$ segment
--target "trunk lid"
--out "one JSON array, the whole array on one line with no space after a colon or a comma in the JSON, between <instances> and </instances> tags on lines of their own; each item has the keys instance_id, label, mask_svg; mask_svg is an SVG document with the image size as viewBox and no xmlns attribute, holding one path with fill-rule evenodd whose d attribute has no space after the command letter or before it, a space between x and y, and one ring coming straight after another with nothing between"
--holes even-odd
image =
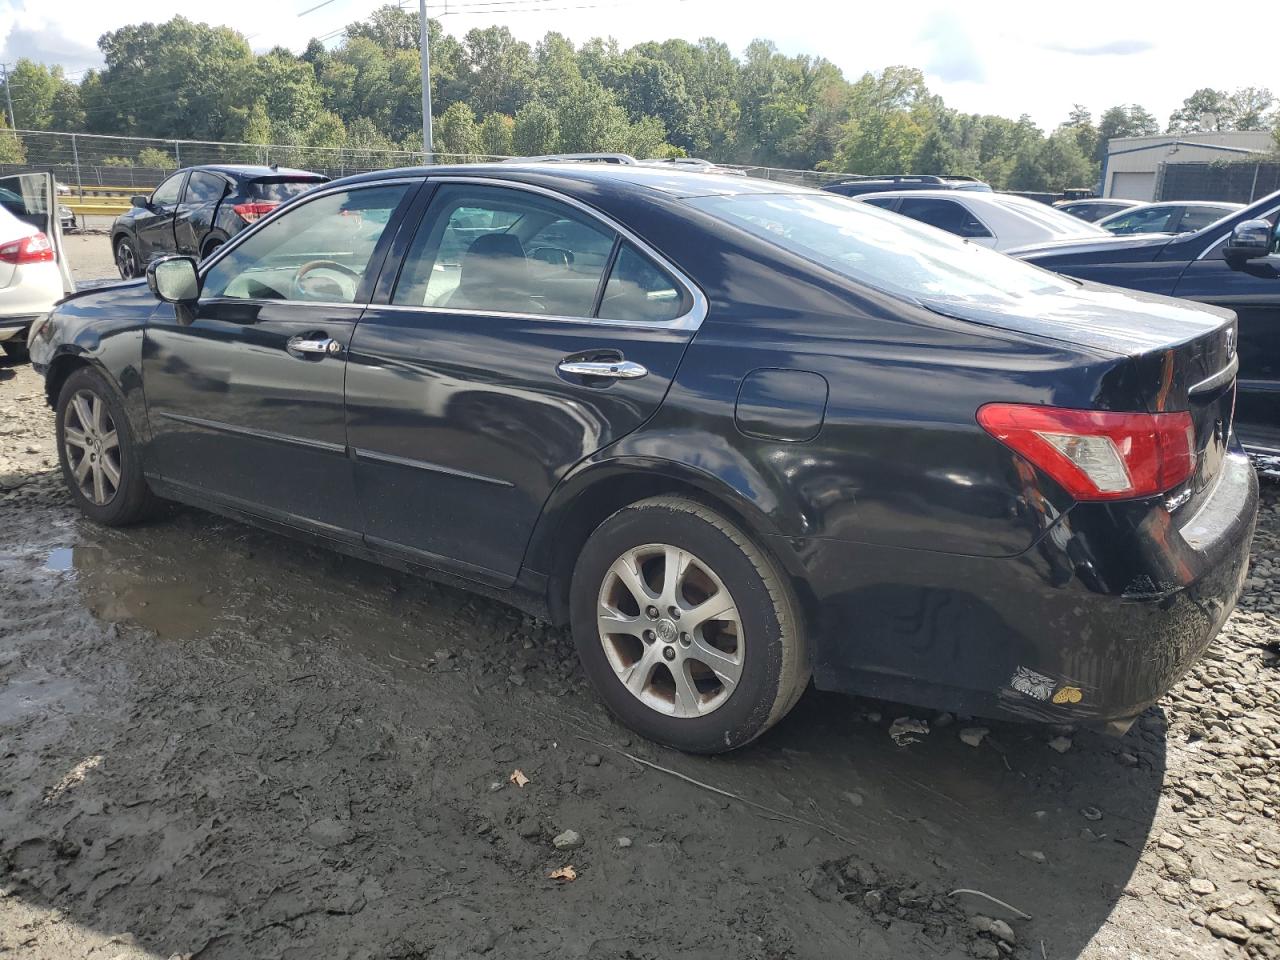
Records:
<instances>
[{"instance_id":1,"label":"trunk lid","mask_svg":"<svg viewBox=\"0 0 1280 960\"><path fill-rule=\"evenodd\" d=\"M1233 311L1144 293L1085 283L1076 292L1048 295L1021 303L944 300L925 301L924 305L935 312L971 322L1078 345L1097 353L1129 357L1134 375L1134 409L1144 408L1150 413L1190 411L1195 429L1196 469L1182 502L1209 487L1217 475L1226 452L1235 408L1237 323Z\"/></svg>"}]
</instances>

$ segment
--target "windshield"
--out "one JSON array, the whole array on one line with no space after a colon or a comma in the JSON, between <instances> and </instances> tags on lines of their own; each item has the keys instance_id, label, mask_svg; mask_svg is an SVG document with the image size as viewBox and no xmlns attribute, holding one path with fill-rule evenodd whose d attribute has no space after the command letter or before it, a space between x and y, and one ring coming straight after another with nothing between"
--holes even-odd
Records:
<instances>
[{"instance_id":1,"label":"windshield","mask_svg":"<svg viewBox=\"0 0 1280 960\"><path fill-rule=\"evenodd\" d=\"M889 212L864 204L818 194L749 194L691 198L689 204L721 220L859 282L914 301L967 301L1009 304L1028 297L1075 290L1077 285L1066 279Z\"/></svg>"}]
</instances>

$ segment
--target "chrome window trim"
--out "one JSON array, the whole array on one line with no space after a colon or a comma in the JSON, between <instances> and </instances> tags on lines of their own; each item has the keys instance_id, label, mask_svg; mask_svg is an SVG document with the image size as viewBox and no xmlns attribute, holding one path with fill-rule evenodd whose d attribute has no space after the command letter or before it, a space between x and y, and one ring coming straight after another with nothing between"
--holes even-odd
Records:
<instances>
[{"instance_id":1,"label":"chrome window trim","mask_svg":"<svg viewBox=\"0 0 1280 960\"><path fill-rule=\"evenodd\" d=\"M1231 237L1231 232L1229 231L1212 242L1198 255L1193 262L1197 262L1206 258L1218 247L1227 241ZM1250 219L1266 219L1280 212L1280 206L1276 206L1257 217Z\"/></svg>"},{"instance_id":2,"label":"chrome window trim","mask_svg":"<svg viewBox=\"0 0 1280 960\"><path fill-rule=\"evenodd\" d=\"M242 298L222 296L215 297L200 297L197 302L200 306L215 304L224 304L270 306L299 306L335 308L346 308L358 310L364 310L369 308L371 304L366 302L313 301L309 300L293 300L281 298Z\"/></svg>"},{"instance_id":3,"label":"chrome window trim","mask_svg":"<svg viewBox=\"0 0 1280 960\"><path fill-rule=\"evenodd\" d=\"M198 263L197 272L202 284L208 272L223 258L263 228L285 214L309 203L335 193L395 185L421 184L426 177L417 176L344 184L326 183L283 204L248 228L239 232L219 247L212 257ZM251 302L237 298L228 298L240 302Z\"/></svg>"},{"instance_id":4,"label":"chrome window trim","mask_svg":"<svg viewBox=\"0 0 1280 960\"><path fill-rule=\"evenodd\" d=\"M668 330L697 331L708 313L708 301L704 293L690 278L650 245L617 221L586 203L546 187L517 181L490 177L473 177L451 174L444 176L427 176L428 183L455 183L512 189L544 196L573 208L602 224L634 246L671 276L690 298L690 308L683 314L668 321L635 321L529 313L448 308L399 304L374 304L375 309L443 314L462 314L499 317L511 319L547 320L569 323L610 326L642 330Z\"/></svg>"}]
</instances>

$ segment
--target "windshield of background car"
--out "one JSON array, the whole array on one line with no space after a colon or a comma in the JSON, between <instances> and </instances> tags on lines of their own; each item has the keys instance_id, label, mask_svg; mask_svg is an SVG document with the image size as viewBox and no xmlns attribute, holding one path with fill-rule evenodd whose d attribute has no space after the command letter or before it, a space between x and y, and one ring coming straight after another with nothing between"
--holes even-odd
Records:
<instances>
[{"instance_id":1,"label":"windshield of background car","mask_svg":"<svg viewBox=\"0 0 1280 960\"><path fill-rule=\"evenodd\" d=\"M306 180L282 180L254 181L249 184L249 193L254 200L282 203L295 197L327 181L315 179Z\"/></svg>"},{"instance_id":2,"label":"windshield of background car","mask_svg":"<svg viewBox=\"0 0 1280 960\"><path fill-rule=\"evenodd\" d=\"M744 194L729 196L691 198L689 204L725 222L866 285L915 301L959 300L1006 304L1027 297L1072 291L1079 288L1069 280L867 204L815 194Z\"/></svg>"}]
</instances>

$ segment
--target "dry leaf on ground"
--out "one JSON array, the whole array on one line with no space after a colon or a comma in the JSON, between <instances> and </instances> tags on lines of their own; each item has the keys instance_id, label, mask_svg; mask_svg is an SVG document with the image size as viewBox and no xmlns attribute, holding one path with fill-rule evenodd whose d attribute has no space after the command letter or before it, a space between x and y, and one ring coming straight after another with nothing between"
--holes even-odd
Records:
<instances>
[{"instance_id":1,"label":"dry leaf on ground","mask_svg":"<svg viewBox=\"0 0 1280 960\"><path fill-rule=\"evenodd\" d=\"M567 865L549 873L548 878L568 882L576 881L577 875L574 865Z\"/></svg>"},{"instance_id":2,"label":"dry leaf on ground","mask_svg":"<svg viewBox=\"0 0 1280 960\"><path fill-rule=\"evenodd\" d=\"M528 777L519 769L515 769L509 778L509 781L517 785L518 787L523 788L526 784L530 782Z\"/></svg>"}]
</instances>

